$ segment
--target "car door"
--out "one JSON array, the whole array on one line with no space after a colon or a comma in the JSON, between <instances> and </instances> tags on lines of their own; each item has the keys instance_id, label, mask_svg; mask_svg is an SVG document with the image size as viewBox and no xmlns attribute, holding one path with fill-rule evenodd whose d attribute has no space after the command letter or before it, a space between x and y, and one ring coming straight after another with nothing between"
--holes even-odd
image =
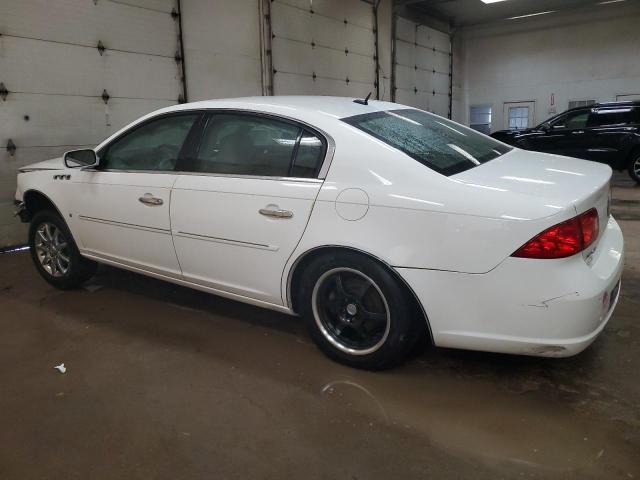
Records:
<instances>
[{"instance_id":1,"label":"car door","mask_svg":"<svg viewBox=\"0 0 640 480\"><path fill-rule=\"evenodd\" d=\"M640 110L631 106L620 105L609 107L602 107L593 109L589 121L589 129L593 138L589 148L589 158L592 160L617 166L625 160L633 138L638 130L635 125L636 119L640 114Z\"/></svg>"},{"instance_id":2,"label":"car door","mask_svg":"<svg viewBox=\"0 0 640 480\"><path fill-rule=\"evenodd\" d=\"M82 252L97 258L178 278L181 273L173 245L169 213L171 189L176 178L174 170L183 145L200 114L192 112L168 115L149 120L134 127L117 138L99 151L99 166L94 169L86 169L73 176L76 203L75 210L77 231Z\"/></svg>"},{"instance_id":3,"label":"car door","mask_svg":"<svg viewBox=\"0 0 640 480\"><path fill-rule=\"evenodd\" d=\"M580 158L586 158L585 153L589 134L587 130L587 124L589 117L589 109L581 109L568 112L553 119L550 123L546 131L542 134L534 136L528 139L533 150Z\"/></svg>"},{"instance_id":4,"label":"car door","mask_svg":"<svg viewBox=\"0 0 640 480\"><path fill-rule=\"evenodd\" d=\"M297 123L271 116L239 112L214 112L208 116L198 146L181 161L180 169L185 173L179 175L173 187L171 205L171 223L175 246L185 280L219 290L282 306L281 280L285 264L302 236L322 183L318 173L327 150L327 139L319 133Z\"/></svg>"}]
</instances>

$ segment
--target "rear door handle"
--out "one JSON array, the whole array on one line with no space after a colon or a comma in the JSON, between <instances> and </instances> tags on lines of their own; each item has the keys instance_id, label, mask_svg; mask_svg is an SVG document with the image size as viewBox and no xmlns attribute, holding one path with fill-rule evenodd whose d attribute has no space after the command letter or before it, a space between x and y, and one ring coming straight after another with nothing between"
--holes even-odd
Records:
<instances>
[{"instance_id":1,"label":"rear door handle","mask_svg":"<svg viewBox=\"0 0 640 480\"><path fill-rule=\"evenodd\" d=\"M586 133L582 130L578 130L576 131L572 131L572 134L582 134Z\"/></svg>"},{"instance_id":2,"label":"rear door handle","mask_svg":"<svg viewBox=\"0 0 640 480\"><path fill-rule=\"evenodd\" d=\"M148 206L159 206L163 204L163 200L160 198L155 197L150 193L145 193L143 196L138 199L140 202Z\"/></svg>"},{"instance_id":3,"label":"rear door handle","mask_svg":"<svg viewBox=\"0 0 640 480\"><path fill-rule=\"evenodd\" d=\"M266 216L278 218L291 218L294 216L292 211L280 209L277 205L268 205L268 206L259 210L259 214Z\"/></svg>"}]
</instances>

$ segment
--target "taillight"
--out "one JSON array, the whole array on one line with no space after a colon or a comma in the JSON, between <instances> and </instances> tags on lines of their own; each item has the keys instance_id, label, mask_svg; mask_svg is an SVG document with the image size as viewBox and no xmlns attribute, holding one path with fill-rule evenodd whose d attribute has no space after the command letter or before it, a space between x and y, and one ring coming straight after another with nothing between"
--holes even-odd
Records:
<instances>
[{"instance_id":1,"label":"taillight","mask_svg":"<svg viewBox=\"0 0 640 480\"><path fill-rule=\"evenodd\" d=\"M590 246L597 239L599 232L599 222L597 210L594 208L578 216L549 228L536 236L512 254L513 257L539 259L552 259L565 258L577 254Z\"/></svg>"}]
</instances>

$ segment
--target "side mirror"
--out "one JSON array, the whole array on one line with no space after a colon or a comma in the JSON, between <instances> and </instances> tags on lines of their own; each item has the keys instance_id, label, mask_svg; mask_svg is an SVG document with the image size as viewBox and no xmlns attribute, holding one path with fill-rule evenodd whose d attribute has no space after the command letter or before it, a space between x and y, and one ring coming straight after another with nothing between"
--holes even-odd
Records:
<instances>
[{"instance_id":1,"label":"side mirror","mask_svg":"<svg viewBox=\"0 0 640 480\"><path fill-rule=\"evenodd\" d=\"M90 149L83 149L79 150L75 150L64 153L64 161L65 165L69 168L77 168L95 165L99 162L98 161L97 156L94 150Z\"/></svg>"},{"instance_id":2,"label":"side mirror","mask_svg":"<svg viewBox=\"0 0 640 480\"><path fill-rule=\"evenodd\" d=\"M540 129L546 133L549 132L550 128L550 124L545 122L546 123L544 123L540 125Z\"/></svg>"}]
</instances>

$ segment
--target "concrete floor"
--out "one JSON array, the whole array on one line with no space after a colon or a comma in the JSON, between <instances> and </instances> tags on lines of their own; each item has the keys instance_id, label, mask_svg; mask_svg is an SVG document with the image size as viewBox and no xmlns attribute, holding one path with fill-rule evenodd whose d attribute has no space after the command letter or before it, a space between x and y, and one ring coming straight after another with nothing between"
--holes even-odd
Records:
<instances>
[{"instance_id":1,"label":"concrete floor","mask_svg":"<svg viewBox=\"0 0 640 480\"><path fill-rule=\"evenodd\" d=\"M640 478L640 245L640 190L620 175L616 177L614 211L625 232L627 255L621 302L605 332L593 346L575 358L554 360L435 349L426 350L398 369L380 373L352 370L329 361L314 347L296 319L105 267L86 289L68 292L56 291L38 277L25 252L0 256L0 479L66 479L333 478L353 479L426 478L582 478ZM52 368L63 361L69 369L64 376Z\"/></svg>"}]
</instances>

